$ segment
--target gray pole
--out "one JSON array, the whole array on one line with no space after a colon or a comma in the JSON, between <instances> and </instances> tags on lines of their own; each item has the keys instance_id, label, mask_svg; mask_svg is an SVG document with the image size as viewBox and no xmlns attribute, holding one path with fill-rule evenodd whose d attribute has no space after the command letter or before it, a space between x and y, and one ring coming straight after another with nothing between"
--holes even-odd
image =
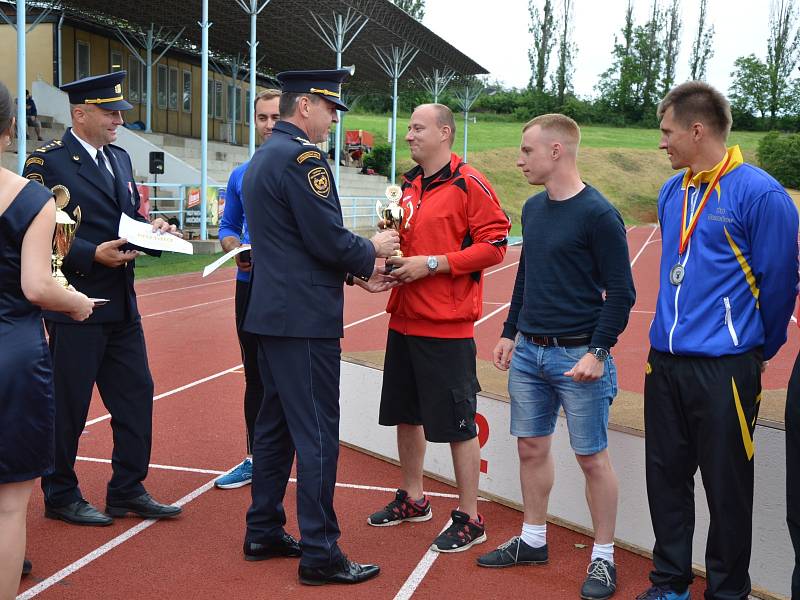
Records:
<instances>
[{"instance_id":1,"label":"gray pole","mask_svg":"<svg viewBox=\"0 0 800 600\"><path fill-rule=\"evenodd\" d=\"M146 43L146 66L147 88L146 121L146 132L152 132L151 124L152 114L152 104L153 100L152 91L152 66L153 68L152 52L154 43L153 34L154 25L151 23L147 32Z\"/></svg>"},{"instance_id":2,"label":"gray pole","mask_svg":"<svg viewBox=\"0 0 800 600\"><path fill-rule=\"evenodd\" d=\"M18 99L17 114L17 172L21 175L24 169L27 151L27 138L25 94L26 86L26 9L25 0L17 0L16 5L17 61L17 95Z\"/></svg>"},{"instance_id":3,"label":"gray pole","mask_svg":"<svg viewBox=\"0 0 800 600\"><path fill-rule=\"evenodd\" d=\"M336 110L337 122L335 130L335 143L334 160L335 162L334 173L335 180L338 186L340 181L340 167L341 145L342 134L341 127L342 111ZM341 70L343 40L344 34L341 14L335 16L336 22L336 68Z\"/></svg>"},{"instance_id":4,"label":"gray pole","mask_svg":"<svg viewBox=\"0 0 800 600\"><path fill-rule=\"evenodd\" d=\"M256 50L258 43L256 39L257 4L259 0L251 0L250 4L250 104L245 110L253 110L255 99L257 86L256 73ZM255 115L253 111L250 119L249 130L249 140L248 144L249 152L249 156L251 159L255 151L256 131Z\"/></svg>"},{"instance_id":5,"label":"gray pole","mask_svg":"<svg viewBox=\"0 0 800 600\"><path fill-rule=\"evenodd\" d=\"M391 172L390 183L395 184L396 166L396 132L397 116L398 94L398 78L396 75L393 79L393 105L392 110L391 133L392 137L391 142Z\"/></svg>"},{"instance_id":6,"label":"gray pole","mask_svg":"<svg viewBox=\"0 0 800 600\"><path fill-rule=\"evenodd\" d=\"M210 26L208 19L208 0L202 0L202 20L200 24L202 32L201 61L201 148L201 187L200 192L201 196L200 213L200 235L202 240L207 240L207 224L206 220L208 180L207 176L208 142L208 74L208 30Z\"/></svg>"},{"instance_id":7,"label":"gray pole","mask_svg":"<svg viewBox=\"0 0 800 600\"><path fill-rule=\"evenodd\" d=\"M468 110L464 110L464 142L463 159L464 163L467 163L468 137L468 114L469 114Z\"/></svg>"}]
</instances>

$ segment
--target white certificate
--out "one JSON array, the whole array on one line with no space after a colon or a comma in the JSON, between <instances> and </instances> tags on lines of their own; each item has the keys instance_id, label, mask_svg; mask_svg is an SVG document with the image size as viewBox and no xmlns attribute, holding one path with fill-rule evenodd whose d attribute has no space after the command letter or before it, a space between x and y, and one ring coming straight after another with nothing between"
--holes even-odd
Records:
<instances>
[{"instance_id":1,"label":"white certificate","mask_svg":"<svg viewBox=\"0 0 800 600\"><path fill-rule=\"evenodd\" d=\"M250 244L245 244L233 249L225 254L221 257L205 267L201 277L205 277L212 273L228 260L233 257L251 248Z\"/></svg>"},{"instance_id":2,"label":"white certificate","mask_svg":"<svg viewBox=\"0 0 800 600\"><path fill-rule=\"evenodd\" d=\"M152 225L135 220L122 213L118 229L119 238L125 238L130 243L143 248L187 254L193 254L193 247L191 243L177 236L159 231L153 232Z\"/></svg>"}]
</instances>

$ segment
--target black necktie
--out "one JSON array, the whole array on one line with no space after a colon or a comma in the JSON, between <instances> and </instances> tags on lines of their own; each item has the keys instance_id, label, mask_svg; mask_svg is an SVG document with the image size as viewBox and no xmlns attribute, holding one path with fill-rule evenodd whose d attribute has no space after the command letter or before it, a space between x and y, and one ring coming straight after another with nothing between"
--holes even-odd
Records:
<instances>
[{"instance_id":1,"label":"black necktie","mask_svg":"<svg viewBox=\"0 0 800 600\"><path fill-rule=\"evenodd\" d=\"M112 196L115 196L115 185L114 180L106 164L103 152L100 150L98 150L96 158L99 169L104 181L105 181Z\"/></svg>"}]
</instances>

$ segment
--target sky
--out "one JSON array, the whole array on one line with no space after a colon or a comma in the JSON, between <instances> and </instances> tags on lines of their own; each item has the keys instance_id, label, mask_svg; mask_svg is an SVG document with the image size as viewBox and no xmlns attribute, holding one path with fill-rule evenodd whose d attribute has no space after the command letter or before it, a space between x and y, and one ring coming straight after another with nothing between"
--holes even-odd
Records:
<instances>
[{"instance_id":1,"label":"sky","mask_svg":"<svg viewBox=\"0 0 800 600\"><path fill-rule=\"evenodd\" d=\"M498 80L506 87L526 87L531 73L527 52L532 45L532 36L529 32L528 0L427 0L423 24L488 70L491 81ZM706 80L724 93L728 92L735 58L753 53L764 61L766 54L770 0L708 0L707 15L715 29L713 43L714 55L708 63ZM595 86L600 76L611 64L614 40L623 27L627 0L575 0L573 39L578 49L574 64L573 84L576 94L581 97L596 96ZM677 82L688 79L690 53L696 33L699 14L699 0L681 0L682 26L680 52L677 61ZM649 16L651 0L634 0L634 22L643 25ZM558 57L554 52L551 58L551 68L555 67ZM545 0L534 0L541 10Z\"/></svg>"}]
</instances>

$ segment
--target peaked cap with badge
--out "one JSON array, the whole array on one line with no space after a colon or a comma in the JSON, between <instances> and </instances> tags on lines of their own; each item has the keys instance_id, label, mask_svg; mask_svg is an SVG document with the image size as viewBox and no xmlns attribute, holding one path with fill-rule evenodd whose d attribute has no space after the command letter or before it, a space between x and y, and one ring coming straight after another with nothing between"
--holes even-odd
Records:
<instances>
[{"instance_id":1,"label":"peaked cap with badge","mask_svg":"<svg viewBox=\"0 0 800 600\"><path fill-rule=\"evenodd\" d=\"M84 104L95 105L108 110L129 110L134 107L124 99L122 91L122 83L126 76L126 71L118 71L111 73L88 77L65 84L60 87L61 91L68 92L70 104L77 105Z\"/></svg>"},{"instance_id":2,"label":"peaked cap with badge","mask_svg":"<svg viewBox=\"0 0 800 600\"><path fill-rule=\"evenodd\" d=\"M350 109L341 101L341 84L352 74L350 69L335 69L329 70L287 71L279 73L276 77L280 84L282 93L309 93L321 96L336 106L338 110L345 111Z\"/></svg>"}]
</instances>

